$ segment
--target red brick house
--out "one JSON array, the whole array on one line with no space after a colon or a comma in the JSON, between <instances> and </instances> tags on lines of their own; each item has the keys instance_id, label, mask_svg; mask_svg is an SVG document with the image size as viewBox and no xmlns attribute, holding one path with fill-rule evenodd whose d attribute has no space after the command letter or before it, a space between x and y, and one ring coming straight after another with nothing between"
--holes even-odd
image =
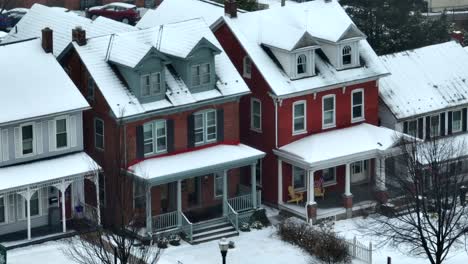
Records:
<instances>
[{"instance_id":1,"label":"red brick house","mask_svg":"<svg viewBox=\"0 0 468 264\"><path fill-rule=\"evenodd\" d=\"M331 216L351 216L354 210L374 205L374 197L382 202L386 201L385 172L385 157L393 147L395 131L379 126L378 109L378 80L388 73L368 43L364 34L357 28L337 2L320 0L303 3L288 2L284 7L279 6L265 10L247 13L237 11L235 1L227 1L224 6L193 0L187 1L175 0L165 2L154 12L149 12L136 27L147 27L162 17L171 15L175 21L201 15L210 25L216 36L253 93L241 99L240 116L241 141L267 153L258 169L265 204L276 204L279 208L300 216L314 219Z\"/></svg>"},{"instance_id":2,"label":"red brick house","mask_svg":"<svg viewBox=\"0 0 468 264\"><path fill-rule=\"evenodd\" d=\"M263 152L240 143L239 118L239 99L251 92L210 29L202 19L193 19L177 23L163 24L143 30L91 38L86 38L86 31L79 28L74 30L73 43L58 57L93 109L84 113L85 150L103 167L106 184L106 210L104 221L112 223L115 212L115 186L120 166L133 181L132 200L126 205L145 214L145 225L140 234L184 231L192 243L200 242L238 233L238 226L243 217L249 217L261 199L256 189L249 186L256 186L255 163L264 156Z\"/></svg>"}]
</instances>

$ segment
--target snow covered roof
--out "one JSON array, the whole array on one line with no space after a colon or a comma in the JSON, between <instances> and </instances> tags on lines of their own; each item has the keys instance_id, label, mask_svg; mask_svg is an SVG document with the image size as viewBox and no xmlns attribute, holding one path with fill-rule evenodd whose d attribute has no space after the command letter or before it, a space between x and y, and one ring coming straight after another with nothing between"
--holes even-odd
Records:
<instances>
[{"instance_id":1,"label":"snow covered roof","mask_svg":"<svg viewBox=\"0 0 468 264\"><path fill-rule=\"evenodd\" d=\"M36 39L13 44L0 45L0 105L2 110L0 112L0 124L47 115L88 108L89 106L87 102L53 55L45 53L42 48L40 39Z\"/></svg>"},{"instance_id":2,"label":"snow covered roof","mask_svg":"<svg viewBox=\"0 0 468 264\"><path fill-rule=\"evenodd\" d=\"M452 41L444 43L407 51L386 55L380 57L383 63L391 73L391 75L381 79L379 89L381 98L389 108L396 118L400 119L435 111L464 104L468 104L468 70L468 53L457 43Z\"/></svg>"},{"instance_id":3,"label":"snow covered roof","mask_svg":"<svg viewBox=\"0 0 468 264\"><path fill-rule=\"evenodd\" d=\"M381 63L373 50L364 38L365 37L357 28L336 0L327 3L322 0L312 1L299 4L288 4L284 7L278 6L265 10L253 12L239 13L237 18L230 18L224 15L224 9L219 5L196 0L173 0L165 1L154 11L147 13L137 25L139 27L145 27L156 24L166 16L168 21L174 21L198 17L203 17L207 23L211 25L222 17L250 57L275 94L279 96L283 96L323 88L345 85L351 82L370 79L376 79L388 73ZM348 36L359 39L359 47L361 60L365 65L361 67L339 71L326 60L316 55L317 76L293 80L282 70L268 54L261 44L274 44L289 50L297 43L299 36L303 36L306 32L318 41L329 42L337 42Z\"/></svg>"},{"instance_id":4,"label":"snow covered roof","mask_svg":"<svg viewBox=\"0 0 468 264\"><path fill-rule=\"evenodd\" d=\"M161 25L148 29L89 39L87 45L79 46L74 42L74 46L115 115L119 117L127 117L147 112L176 106L185 105L205 100L245 94L250 91L240 75L205 22L201 19L193 19L177 23ZM185 56L197 42L204 39L209 42L222 53L215 55L215 71L217 76L216 89L203 92L191 93L181 78L173 71L169 69L170 65L166 66L164 73L166 78L167 90L165 99L149 103L141 103L130 91L126 85L121 81L109 62L116 62L131 67L135 66L151 49L155 49L162 53L177 56ZM170 41L164 40L166 36Z\"/></svg>"},{"instance_id":5,"label":"snow covered roof","mask_svg":"<svg viewBox=\"0 0 468 264\"><path fill-rule=\"evenodd\" d=\"M301 161L310 166L320 166L324 163L338 161L342 163L344 158L366 154L375 155L382 151L392 148L398 138L402 134L390 129L383 127L378 127L367 123L363 123L355 126L312 135L296 141L287 145L281 147L274 152L280 156L288 156Z\"/></svg>"},{"instance_id":6,"label":"snow covered roof","mask_svg":"<svg viewBox=\"0 0 468 264\"><path fill-rule=\"evenodd\" d=\"M42 183L72 176L77 176L81 174L91 173L101 168L98 164L84 152L77 153L68 155L24 164L0 168L0 192L22 187L26 187L28 185Z\"/></svg>"},{"instance_id":7,"label":"snow covered roof","mask_svg":"<svg viewBox=\"0 0 468 264\"><path fill-rule=\"evenodd\" d=\"M37 37L41 37L41 30L46 27L53 29L53 52L56 57L65 49L72 39L72 30L77 26L81 26L86 32L88 38L110 34L118 32L126 32L136 30L135 27L119 22L103 17L98 17L95 21L81 16L73 12L66 12L38 4L34 4L29 11L18 23L15 28L11 30L8 36L4 39L2 43L7 43Z\"/></svg>"},{"instance_id":8,"label":"snow covered roof","mask_svg":"<svg viewBox=\"0 0 468 264\"><path fill-rule=\"evenodd\" d=\"M182 178L189 176L193 177L214 172L219 170L248 165L259 159L264 157L265 153L243 144L236 145L219 145L180 154L148 159L138 163L128 168L133 174L144 179L154 182L174 181L178 176Z\"/></svg>"}]
</instances>

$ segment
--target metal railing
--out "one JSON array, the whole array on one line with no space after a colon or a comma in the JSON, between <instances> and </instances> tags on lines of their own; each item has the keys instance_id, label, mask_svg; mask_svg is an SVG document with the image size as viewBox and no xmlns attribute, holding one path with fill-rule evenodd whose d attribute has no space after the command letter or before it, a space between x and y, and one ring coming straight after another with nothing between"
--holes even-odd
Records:
<instances>
[{"instance_id":1,"label":"metal railing","mask_svg":"<svg viewBox=\"0 0 468 264\"><path fill-rule=\"evenodd\" d=\"M227 210L227 214L226 216L233 226L235 227L236 231L239 231L239 223L238 214L233 208L229 202L228 201L226 206Z\"/></svg>"},{"instance_id":2,"label":"metal railing","mask_svg":"<svg viewBox=\"0 0 468 264\"><path fill-rule=\"evenodd\" d=\"M184 212L180 212L180 216L182 221L181 223L183 232L186 234L187 238L188 241L193 242L193 225L183 213Z\"/></svg>"},{"instance_id":3,"label":"metal railing","mask_svg":"<svg viewBox=\"0 0 468 264\"><path fill-rule=\"evenodd\" d=\"M174 211L168 213L162 214L155 216L154 215L152 221L153 223L153 231L158 231L173 228L178 226L178 211Z\"/></svg>"},{"instance_id":4,"label":"metal railing","mask_svg":"<svg viewBox=\"0 0 468 264\"><path fill-rule=\"evenodd\" d=\"M246 210L253 209L252 194L250 193L228 199L228 202L236 212L244 211ZM260 207L261 203L261 192L259 189L256 194L257 196L257 202L256 207Z\"/></svg>"},{"instance_id":5,"label":"metal railing","mask_svg":"<svg viewBox=\"0 0 468 264\"><path fill-rule=\"evenodd\" d=\"M366 263L372 264L372 243L370 242L368 246L358 241L357 240L355 236L353 240L346 240L348 247L350 253L352 257L360 260Z\"/></svg>"}]
</instances>

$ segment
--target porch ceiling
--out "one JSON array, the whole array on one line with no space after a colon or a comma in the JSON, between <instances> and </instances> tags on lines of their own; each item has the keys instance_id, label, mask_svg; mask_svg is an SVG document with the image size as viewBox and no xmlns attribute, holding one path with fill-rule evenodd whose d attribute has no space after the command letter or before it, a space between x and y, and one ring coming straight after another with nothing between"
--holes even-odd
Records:
<instances>
[{"instance_id":1,"label":"porch ceiling","mask_svg":"<svg viewBox=\"0 0 468 264\"><path fill-rule=\"evenodd\" d=\"M345 163L351 161L374 157L381 152L388 150L395 146L395 141L402 133L383 127L378 127L367 123L363 123L358 125L342 129L338 129L328 132L321 133L309 136L284 146L274 151L276 155L290 161L294 161L308 167L319 167Z\"/></svg>"},{"instance_id":2,"label":"porch ceiling","mask_svg":"<svg viewBox=\"0 0 468 264\"><path fill-rule=\"evenodd\" d=\"M68 179L85 176L87 174L101 169L98 164L84 152L81 152L46 160L38 161L29 163L0 168L0 194L14 191L20 189L24 189L29 186L44 185L49 183L54 184L58 180Z\"/></svg>"},{"instance_id":3,"label":"porch ceiling","mask_svg":"<svg viewBox=\"0 0 468 264\"><path fill-rule=\"evenodd\" d=\"M129 172L134 175L149 181L151 185L156 185L193 177L209 174L215 172L244 166L252 164L257 160L264 157L265 153L258 150L242 144L236 145L219 145L199 150L164 157L148 159L138 163L128 168Z\"/></svg>"}]
</instances>

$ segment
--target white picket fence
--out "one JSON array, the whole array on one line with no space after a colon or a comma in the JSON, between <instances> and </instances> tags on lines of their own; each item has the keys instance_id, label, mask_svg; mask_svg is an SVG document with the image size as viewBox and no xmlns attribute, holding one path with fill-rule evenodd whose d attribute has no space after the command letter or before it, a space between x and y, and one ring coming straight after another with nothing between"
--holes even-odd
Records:
<instances>
[{"instance_id":1,"label":"white picket fence","mask_svg":"<svg viewBox=\"0 0 468 264\"><path fill-rule=\"evenodd\" d=\"M348 245L349 251L352 257L360 260L370 264L372 263L372 243L370 242L368 246L358 241L356 237L355 236L353 240L346 240L346 241Z\"/></svg>"}]
</instances>

